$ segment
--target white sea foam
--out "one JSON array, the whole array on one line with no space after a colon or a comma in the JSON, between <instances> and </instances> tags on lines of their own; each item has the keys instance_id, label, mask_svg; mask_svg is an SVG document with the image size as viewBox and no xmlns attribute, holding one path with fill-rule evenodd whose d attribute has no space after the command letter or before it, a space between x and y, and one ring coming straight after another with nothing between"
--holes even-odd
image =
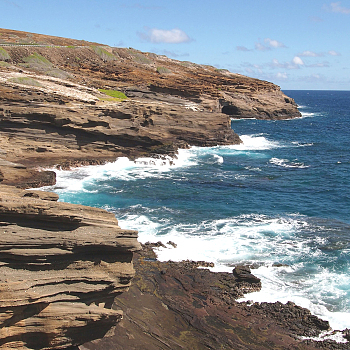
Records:
<instances>
[{"instance_id":1,"label":"white sea foam","mask_svg":"<svg viewBox=\"0 0 350 350\"><path fill-rule=\"evenodd\" d=\"M107 163L103 165L79 167L71 170L56 170L56 186L48 187L42 189L50 189L59 192L82 192L87 191L87 186L97 180L117 179L129 181L134 181L138 179L157 177L157 178L166 177L169 170L181 167L187 167L197 165L198 161L190 149L180 149L176 157L150 158L139 158L133 161L125 157L120 157L114 162ZM222 157L216 155L215 162L222 163L223 161Z\"/></svg>"},{"instance_id":2,"label":"white sea foam","mask_svg":"<svg viewBox=\"0 0 350 350\"><path fill-rule=\"evenodd\" d=\"M350 283L350 276L322 268L311 267L313 271L309 273L308 260L318 258L323 252L317 248L316 240L307 236L301 239L297 234L300 230L309 228L309 224L305 218L296 216L273 218L262 215L242 215L238 217L219 220L201 222L196 224L182 224L172 225L167 222L155 222L145 216L127 216L118 221L123 228L138 229L140 242L155 241L161 241L168 248L158 248L157 253L159 260L164 261L170 260L179 261L188 259L193 260L203 260L215 263L214 271L222 271L231 272L235 265L244 263L257 267L252 272L262 280L262 288L260 292L248 294L243 300L252 300L258 302L266 301L271 302L280 301L284 303L292 301L301 306L310 309L313 314L329 321L332 329L343 329L350 326L350 310L343 312L332 311L334 299L341 300L346 296L346 288L342 289L342 285L347 287ZM170 240L177 244L177 249L167 244Z\"/></svg>"},{"instance_id":3,"label":"white sea foam","mask_svg":"<svg viewBox=\"0 0 350 350\"><path fill-rule=\"evenodd\" d=\"M302 168L307 168L310 167L301 162L297 162L296 160L291 161L287 159L282 159L276 158L274 157L269 160L270 163L281 167L288 168L297 168L304 169Z\"/></svg>"},{"instance_id":4,"label":"white sea foam","mask_svg":"<svg viewBox=\"0 0 350 350\"><path fill-rule=\"evenodd\" d=\"M306 339L311 339L316 341L331 340L335 341L338 343L346 343L348 342L341 332L337 331L324 331L317 337L301 337L299 338L303 340Z\"/></svg>"},{"instance_id":5,"label":"white sea foam","mask_svg":"<svg viewBox=\"0 0 350 350\"><path fill-rule=\"evenodd\" d=\"M133 161L125 157L120 157L114 162L107 163L103 165L79 167L71 170L56 170L56 186L42 188L61 192L92 192L96 190L86 189L97 180L118 179L120 180L131 181L148 178L163 178L168 177L169 171L179 168L196 166L200 163L215 164L219 165L224 163L224 156L239 152L267 150L283 146L279 143L268 139L261 134L255 134L253 135L241 135L240 137L243 143L238 145L217 146L211 147L198 147L194 146L187 149L179 149L176 157L146 158L139 158Z\"/></svg>"},{"instance_id":6,"label":"white sea foam","mask_svg":"<svg viewBox=\"0 0 350 350\"><path fill-rule=\"evenodd\" d=\"M293 141L292 144L297 146L300 147L309 147L314 145L314 143L306 143L295 141Z\"/></svg>"},{"instance_id":7,"label":"white sea foam","mask_svg":"<svg viewBox=\"0 0 350 350\"><path fill-rule=\"evenodd\" d=\"M307 118L314 117L318 114L312 112L308 112L300 111L300 112L302 116L302 118Z\"/></svg>"},{"instance_id":8,"label":"white sea foam","mask_svg":"<svg viewBox=\"0 0 350 350\"><path fill-rule=\"evenodd\" d=\"M331 311L331 305L327 304L325 296L323 295L326 290L329 297L340 298L342 292L337 283L339 278L346 279L349 284L349 277L344 274L340 276L336 273L327 272L328 278L321 273L310 276L299 276L295 271L301 266L294 266L294 271L286 271L278 267L267 266L265 265L253 270L254 275L260 278L262 282L262 288L260 292L250 293L245 296L242 301L252 300L255 302L274 302L279 301L283 303L291 301L302 307L309 309L311 313L329 322L333 330L342 330L350 327L350 309L346 312ZM296 275L295 280L283 278L285 274L288 278L289 273L292 277ZM343 298L347 294L343 291ZM326 287L323 283L327 283Z\"/></svg>"},{"instance_id":9,"label":"white sea foam","mask_svg":"<svg viewBox=\"0 0 350 350\"><path fill-rule=\"evenodd\" d=\"M258 135L241 135L240 137L243 142L242 144L238 145L231 146L227 146L228 148L240 150L267 150L276 148L281 147L281 144L275 141L268 140L268 139L260 134Z\"/></svg>"}]
</instances>

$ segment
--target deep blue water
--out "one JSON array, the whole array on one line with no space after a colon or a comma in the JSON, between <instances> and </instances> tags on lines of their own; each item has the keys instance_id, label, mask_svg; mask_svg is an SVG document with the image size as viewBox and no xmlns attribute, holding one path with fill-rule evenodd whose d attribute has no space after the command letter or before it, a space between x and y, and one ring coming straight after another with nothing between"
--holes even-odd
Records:
<instances>
[{"instance_id":1,"label":"deep blue water","mask_svg":"<svg viewBox=\"0 0 350 350\"><path fill-rule=\"evenodd\" d=\"M174 166L149 159L139 160L135 163L122 158L113 163L102 166L81 168L71 172L58 171L58 184L52 189L60 194L61 200L106 208L116 214L121 227L138 229L141 241L175 241L179 248L170 247L159 251L159 258L164 260L193 259L207 260L215 262L217 270L232 270L233 265L244 262L257 267L252 272L262 278L263 290L246 297L258 301L291 300L330 321L333 328L350 328L350 179L350 91L284 91L298 103L303 118L279 121L233 120L232 127L242 138L244 145L181 150Z\"/></svg>"}]
</instances>

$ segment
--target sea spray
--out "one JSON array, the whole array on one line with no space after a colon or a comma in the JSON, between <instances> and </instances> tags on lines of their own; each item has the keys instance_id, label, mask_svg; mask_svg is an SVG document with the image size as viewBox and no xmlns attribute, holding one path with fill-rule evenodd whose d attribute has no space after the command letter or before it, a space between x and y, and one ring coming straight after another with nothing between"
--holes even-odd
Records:
<instances>
[{"instance_id":1,"label":"sea spray","mask_svg":"<svg viewBox=\"0 0 350 350\"><path fill-rule=\"evenodd\" d=\"M206 260L215 263L214 271L231 271L236 264L248 264L253 268L252 272L262 279L262 292L247 295L246 299L258 301L291 301L308 308L315 314L329 321L334 329L350 328L350 282L348 273L350 266L350 220L347 212L350 205L349 160L350 138L349 96L339 92L339 104L327 104L327 95L322 92L309 93L295 92L295 99L305 107L307 117L284 121L236 120L231 123L243 141L241 145L219 146L206 148L196 147L180 151L177 158L160 159L146 158L133 161L123 158L101 166L79 168L69 172L61 171L57 172L57 185L52 189L60 194L61 200L101 207L115 213L122 228L138 229L140 242L162 241L167 248L159 248L157 252L160 260ZM177 243L177 249L166 243L170 241Z\"/></svg>"}]
</instances>

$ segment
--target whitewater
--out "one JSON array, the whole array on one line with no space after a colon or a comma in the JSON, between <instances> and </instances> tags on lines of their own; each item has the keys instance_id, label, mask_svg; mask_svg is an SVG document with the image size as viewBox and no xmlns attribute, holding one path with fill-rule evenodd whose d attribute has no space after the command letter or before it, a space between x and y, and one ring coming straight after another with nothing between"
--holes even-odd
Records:
<instances>
[{"instance_id":1,"label":"whitewater","mask_svg":"<svg viewBox=\"0 0 350 350\"><path fill-rule=\"evenodd\" d=\"M106 165L82 167L69 171L57 171L57 185L47 188L59 194L62 201L100 207L115 213L121 228L138 230L140 243L163 241L166 247L157 249L158 259L178 261L185 259L214 262L214 271L231 271L238 264L250 264L253 274L262 279L262 288L260 292L248 294L244 300L293 302L309 309L314 314L329 321L334 330L350 329L350 219L349 215L350 195L350 181L348 175L350 169L349 142L350 92L291 91L287 94L296 99L303 117L298 119L278 121L244 120L232 120L232 127L240 136L243 144L205 148L195 147L179 151L176 158L165 157L161 159L142 158L132 161L124 157ZM167 242L176 242L176 248Z\"/></svg>"}]
</instances>

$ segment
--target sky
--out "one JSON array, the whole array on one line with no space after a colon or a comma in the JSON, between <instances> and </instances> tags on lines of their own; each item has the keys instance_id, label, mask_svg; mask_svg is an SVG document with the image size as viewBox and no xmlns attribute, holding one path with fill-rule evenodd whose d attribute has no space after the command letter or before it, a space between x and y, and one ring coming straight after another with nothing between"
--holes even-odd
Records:
<instances>
[{"instance_id":1,"label":"sky","mask_svg":"<svg viewBox=\"0 0 350 350\"><path fill-rule=\"evenodd\" d=\"M166 0L23 0L0 0L0 27L4 28L96 42L110 46L129 47L143 51L164 54L173 59L210 65L252 77L273 82L285 90L350 90L350 0L334 1L318 0Z\"/></svg>"}]
</instances>

